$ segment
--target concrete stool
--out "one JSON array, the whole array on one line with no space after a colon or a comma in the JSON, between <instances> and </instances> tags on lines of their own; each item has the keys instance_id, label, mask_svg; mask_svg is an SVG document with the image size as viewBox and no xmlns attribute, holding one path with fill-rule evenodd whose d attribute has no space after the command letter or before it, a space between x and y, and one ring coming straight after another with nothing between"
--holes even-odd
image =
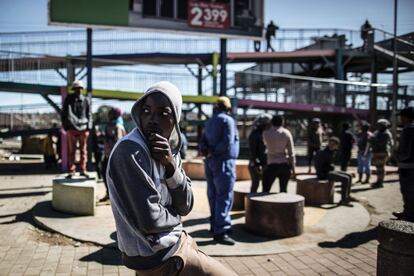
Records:
<instances>
[{"instance_id":1,"label":"concrete stool","mask_svg":"<svg viewBox=\"0 0 414 276\"><path fill-rule=\"evenodd\" d=\"M334 182L327 180L319 180L315 177L307 175L302 175L296 177L297 185L297 189L296 193L305 197L305 201L306 205L311 205L332 204L334 201Z\"/></svg>"},{"instance_id":2,"label":"concrete stool","mask_svg":"<svg viewBox=\"0 0 414 276\"><path fill-rule=\"evenodd\" d=\"M283 193L273 194L264 193L262 194L250 194L245 197L245 206L246 210L245 215L246 220L245 225L248 230L258 235L281 238L296 236L303 233L304 204L305 198L299 195Z\"/></svg>"},{"instance_id":3,"label":"concrete stool","mask_svg":"<svg viewBox=\"0 0 414 276\"><path fill-rule=\"evenodd\" d=\"M187 176L194 180L204 180L206 179L205 175L204 160L199 158L194 158L196 159L187 160L183 161L182 165L184 170L185 171ZM248 160L236 160L236 176L237 180L250 180L250 174L248 168Z\"/></svg>"},{"instance_id":4,"label":"concrete stool","mask_svg":"<svg viewBox=\"0 0 414 276\"><path fill-rule=\"evenodd\" d=\"M400 220L389 220L380 222L378 229L378 240L379 242L377 254L377 275L380 276L396 275L405 276L413 275L414 271L414 223Z\"/></svg>"},{"instance_id":5,"label":"concrete stool","mask_svg":"<svg viewBox=\"0 0 414 276\"><path fill-rule=\"evenodd\" d=\"M245 196L249 194L250 192L250 185L239 185L236 183L234 187L233 205L232 210L236 211L240 211L245 210Z\"/></svg>"},{"instance_id":6,"label":"concrete stool","mask_svg":"<svg viewBox=\"0 0 414 276\"><path fill-rule=\"evenodd\" d=\"M53 181L52 200L52 206L55 210L63 212L68 213L79 215L95 215L96 191L95 187L96 183L94 178L75 178L71 179L59 178L55 178Z\"/></svg>"}]
</instances>

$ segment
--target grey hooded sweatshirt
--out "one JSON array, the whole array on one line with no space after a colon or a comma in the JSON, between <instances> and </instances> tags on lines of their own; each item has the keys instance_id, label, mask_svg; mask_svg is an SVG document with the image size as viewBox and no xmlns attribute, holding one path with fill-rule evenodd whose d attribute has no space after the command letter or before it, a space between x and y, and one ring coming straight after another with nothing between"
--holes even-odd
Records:
<instances>
[{"instance_id":1,"label":"grey hooded sweatshirt","mask_svg":"<svg viewBox=\"0 0 414 276\"><path fill-rule=\"evenodd\" d=\"M153 267L172 256L177 251L182 230L181 216L185 216L191 211L193 204L193 194L191 188L191 182L182 169L182 164L179 152L181 144L180 131L178 123L181 115L182 97L179 89L169 82L159 82L150 87L141 98L132 107L131 114L136 126L129 134L118 141L111 153L108 164L107 177L112 209L116 224L118 246L123 255L123 264L132 269L144 269ZM163 93L169 100L175 116L175 126L169 139L173 156L176 162L177 166L172 177L166 179L164 167L152 158L149 150L147 141L141 130L139 116L142 104L147 96L154 93Z\"/></svg>"}]
</instances>

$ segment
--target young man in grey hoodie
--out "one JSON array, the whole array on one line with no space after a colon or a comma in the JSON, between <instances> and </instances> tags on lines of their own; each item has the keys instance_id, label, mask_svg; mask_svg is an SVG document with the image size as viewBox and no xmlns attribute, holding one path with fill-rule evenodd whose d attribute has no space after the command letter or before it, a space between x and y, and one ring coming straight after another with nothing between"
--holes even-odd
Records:
<instances>
[{"instance_id":1,"label":"young man in grey hoodie","mask_svg":"<svg viewBox=\"0 0 414 276\"><path fill-rule=\"evenodd\" d=\"M107 177L111 203L116 225L118 246L121 252L124 265L136 271L138 275L235 275L220 263L199 251L196 244L192 239L183 229L181 218L189 213L193 206L193 194L191 188L191 182L182 169L181 159L179 153L181 145L181 137L178 123L181 115L182 99L180 91L172 84L168 82L159 82L150 87L140 99L133 106L131 112L136 127L126 136L117 142L110 156L107 172Z\"/></svg>"}]
</instances>

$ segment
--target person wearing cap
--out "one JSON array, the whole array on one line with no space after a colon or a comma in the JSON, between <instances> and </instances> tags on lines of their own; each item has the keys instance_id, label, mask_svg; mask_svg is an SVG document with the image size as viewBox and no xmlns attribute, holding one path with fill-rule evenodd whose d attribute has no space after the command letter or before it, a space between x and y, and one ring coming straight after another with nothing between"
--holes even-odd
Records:
<instances>
[{"instance_id":1,"label":"person wearing cap","mask_svg":"<svg viewBox=\"0 0 414 276\"><path fill-rule=\"evenodd\" d=\"M223 96L218 98L214 108L213 115L206 123L204 131L199 144L200 151L205 157L205 171L207 182L207 192L211 215L210 219L211 229L215 241L222 244L230 245L234 245L235 241L228 235L231 231L231 221L230 212L233 202L233 190L236 178L236 160L239 154L239 137L237 127L235 121L229 114L231 110L231 104L229 98Z\"/></svg>"},{"instance_id":2,"label":"person wearing cap","mask_svg":"<svg viewBox=\"0 0 414 276\"><path fill-rule=\"evenodd\" d=\"M91 130L93 126L92 111L90 99L81 93L84 89L82 81L77 80L72 83L72 89L73 93L67 96L64 101L61 114L62 123L63 127L67 133L68 140L69 168L69 174L66 178L71 178L74 176L76 169L75 161L76 147L78 141L81 149L80 158L81 175L87 177L86 169L87 153L87 142L89 134L89 130Z\"/></svg>"},{"instance_id":3,"label":"person wearing cap","mask_svg":"<svg viewBox=\"0 0 414 276\"><path fill-rule=\"evenodd\" d=\"M403 129L400 135L399 144L397 152L397 157L399 170L400 188L403 200L403 212L401 213L393 212L393 215L400 219L414 222L414 107L408 107L401 110L399 114Z\"/></svg>"},{"instance_id":4,"label":"person wearing cap","mask_svg":"<svg viewBox=\"0 0 414 276\"><path fill-rule=\"evenodd\" d=\"M391 153L391 150L394 144L391 132L388 129L390 124L388 120L384 119L378 119L376 126L377 128L373 135L369 141L370 146L373 154L372 160L372 164L376 167L377 175L377 181L370 186L373 188L382 188L385 175L385 165Z\"/></svg>"},{"instance_id":5,"label":"person wearing cap","mask_svg":"<svg viewBox=\"0 0 414 276\"><path fill-rule=\"evenodd\" d=\"M307 139L307 146L308 168L308 173L311 173L312 163L313 158L316 153L320 150L323 140L324 131L323 130L321 126L321 122L319 118L313 118L310 124L309 125Z\"/></svg>"},{"instance_id":6,"label":"person wearing cap","mask_svg":"<svg viewBox=\"0 0 414 276\"><path fill-rule=\"evenodd\" d=\"M356 183L361 183L365 184L369 183L371 174L371 165L372 153L371 149L368 144L368 142L371 138L373 134L369 131L370 125L368 122L364 121L361 125L361 131L358 136L357 142L358 152L357 158L358 170L358 179ZM365 172L366 176L365 181L362 181L363 175Z\"/></svg>"},{"instance_id":7,"label":"person wearing cap","mask_svg":"<svg viewBox=\"0 0 414 276\"><path fill-rule=\"evenodd\" d=\"M105 201L109 199L108 187L107 184L106 171L109 159L110 154L112 150L117 142L119 140L126 135L126 131L124 127L122 116L122 110L118 108L114 107L110 109L108 116L109 122L106 126L104 133L104 157L102 163L102 171L103 179L106 189L106 193L104 197L99 201Z\"/></svg>"},{"instance_id":8,"label":"person wearing cap","mask_svg":"<svg viewBox=\"0 0 414 276\"><path fill-rule=\"evenodd\" d=\"M270 127L271 116L267 114L259 114L256 118L253 123L253 129L248 138L250 154L249 161L249 170L252 182L251 184L250 193L256 193L263 175L263 171L266 166L266 147L264 144L262 135L264 130Z\"/></svg>"},{"instance_id":9,"label":"person wearing cap","mask_svg":"<svg viewBox=\"0 0 414 276\"><path fill-rule=\"evenodd\" d=\"M174 275L236 275L219 262L200 251L192 238L183 228L181 217L189 214L194 204L194 198L191 186L191 181L184 172L179 152L182 145L179 124L182 107L182 97L178 88L169 82L163 81L154 84L145 92L143 97L136 101L131 110L131 115L136 127L130 133L119 140L114 147L108 160L107 178L110 195L111 206L115 220L117 233L117 245L121 253L123 264L129 268L135 270L137 275L155 275L159 276Z\"/></svg>"},{"instance_id":10,"label":"person wearing cap","mask_svg":"<svg viewBox=\"0 0 414 276\"><path fill-rule=\"evenodd\" d=\"M334 137L330 137L327 145L324 149L319 151L315 156L315 166L317 178L321 180L325 180L336 181L341 182L341 199L338 205L348 205L351 200L353 200L350 194L351 187L352 183L352 176L346 172L340 171L335 171L334 161L334 157L335 153L339 147L340 141L338 137L332 136Z\"/></svg>"},{"instance_id":11,"label":"person wearing cap","mask_svg":"<svg viewBox=\"0 0 414 276\"><path fill-rule=\"evenodd\" d=\"M346 172L348 167L349 162L351 158L351 154L353 145L355 143L355 139L354 136L350 130L350 123L346 122L342 124L342 130L339 137L340 141L340 145L339 150L340 154L340 165L341 171L342 171Z\"/></svg>"}]
</instances>

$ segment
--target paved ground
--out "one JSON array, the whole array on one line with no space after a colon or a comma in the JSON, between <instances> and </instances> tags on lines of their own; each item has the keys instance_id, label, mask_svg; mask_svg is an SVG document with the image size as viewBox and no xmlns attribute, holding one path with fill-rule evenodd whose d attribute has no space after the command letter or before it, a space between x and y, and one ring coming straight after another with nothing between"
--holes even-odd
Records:
<instances>
[{"instance_id":1,"label":"paved ground","mask_svg":"<svg viewBox=\"0 0 414 276\"><path fill-rule=\"evenodd\" d=\"M209 230L209 208L205 181L192 181L192 187L195 203L191 213L183 218L183 224L186 230L195 240L203 252L213 256L247 256L282 253L314 247L319 243L325 241L335 241L349 233L363 231L368 225L370 221L370 214L362 204L355 202L351 206L339 206L335 204L326 204L320 207L313 207L305 206L304 213L304 233L299 236L282 239L268 238L252 234L245 229L245 211L235 211L231 212L232 218L233 232L232 237L238 242L233 246L228 246L215 243ZM115 223L109 203L103 205L99 203L93 216L79 216L62 213L54 210L51 205L52 194L48 192L31 211L35 222L45 228L76 240L89 242L106 247L111 246L116 247L115 238ZM251 181L238 181L236 185L238 190L249 190ZM97 183L96 190L99 198L103 197L106 189L102 183ZM296 181L290 181L287 192L294 195L296 191ZM273 185L271 192L279 192L278 185ZM340 201L340 195L335 194L335 202ZM101 227L93 227L98 224Z\"/></svg>"},{"instance_id":2,"label":"paved ground","mask_svg":"<svg viewBox=\"0 0 414 276\"><path fill-rule=\"evenodd\" d=\"M43 175L6 175L0 176L0 275L133 275L133 272L123 267L120 263L120 258L117 250L104 248L85 243L80 243L67 238L38 229L33 222L30 209L51 189L51 180L54 175ZM270 255L243 257L222 257L216 258L241 275L374 275L376 270L376 226L379 221L390 218L393 210L401 210L402 203L397 181L387 182L383 189L372 190L365 186L357 186L353 188L354 196L358 197L371 214L371 223L364 231L349 234L336 241L321 242L318 246L308 249Z\"/></svg>"}]
</instances>

